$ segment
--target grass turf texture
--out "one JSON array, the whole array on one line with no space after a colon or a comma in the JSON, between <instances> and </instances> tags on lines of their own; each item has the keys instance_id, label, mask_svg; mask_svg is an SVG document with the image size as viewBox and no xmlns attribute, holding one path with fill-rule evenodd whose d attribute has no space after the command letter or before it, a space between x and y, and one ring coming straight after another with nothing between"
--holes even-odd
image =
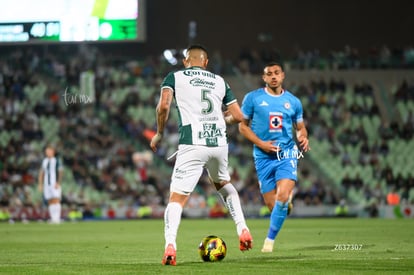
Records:
<instances>
[{"instance_id":1,"label":"grass turf texture","mask_svg":"<svg viewBox=\"0 0 414 275\"><path fill-rule=\"evenodd\" d=\"M414 271L414 220L404 219L393 220L379 219L288 219L277 239L273 253L263 254L260 250L267 232L268 219L247 220L254 239L253 250L243 253L238 250L238 239L233 222L229 219L183 219L179 230L177 258L177 266L161 266L161 260L164 251L163 220L105 221L93 221L74 223L67 222L60 225L32 222L28 224L17 223L13 224L0 223L0 273L5 274L235 274L358 274L410 273ZM220 262L206 263L199 258L197 248L202 238L211 234L216 234L224 239L228 249L226 258Z\"/></svg>"}]
</instances>

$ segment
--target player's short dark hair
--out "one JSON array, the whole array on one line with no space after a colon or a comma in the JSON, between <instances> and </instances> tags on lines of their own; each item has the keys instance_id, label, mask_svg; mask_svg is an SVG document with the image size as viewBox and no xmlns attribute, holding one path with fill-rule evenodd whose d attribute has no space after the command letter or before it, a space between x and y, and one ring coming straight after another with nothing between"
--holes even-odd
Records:
<instances>
[{"instance_id":1,"label":"player's short dark hair","mask_svg":"<svg viewBox=\"0 0 414 275\"><path fill-rule=\"evenodd\" d=\"M279 66L282 70L283 71L284 71L284 67L282 63L283 62L274 61L270 61L272 62L268 62L264 67L264 69L268 67L277 66Z\"/></svg>"},{"instance_id":2,"label":"player's short dark hair","mask_svg":"<svg viewBox=\"0 0 414 275\"><path fill-rule=\"evenodd\" d=\"M202 46L204 45L198 44L193 44L189 46L188 46L186 50L187 50L188 53L188 51L196 49L197 50L201 50L205 52L208 57L208 52L206 48L207 47Z\"/></svg>"}]
</instances>

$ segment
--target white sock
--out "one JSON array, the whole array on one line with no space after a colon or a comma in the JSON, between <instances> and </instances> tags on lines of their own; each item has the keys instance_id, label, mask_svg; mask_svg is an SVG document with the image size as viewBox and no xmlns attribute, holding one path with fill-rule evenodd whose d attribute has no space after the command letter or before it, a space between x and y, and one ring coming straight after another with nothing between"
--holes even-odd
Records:
<instances>
[{"instance_id":1,"label":"white sock","mask_svg":"<svg viewBox=\"0 0 414 275\"><path fill-rule=\"evenodd\" d=\"M176 243L176 239L178 230L181 220L182 210L183 210L181 204L180 204L176 202L172 202L167 204L167 206L165 210L164 217L165 229L164 227L165 243L166 241L165 246L166 248L169 243L173 244L174 248L177 249Z\"/></svg>"},{"instance_id":2,"label":"white sock","mask_svg":"<svg viewBox=\"0 0 414 275\"><path fill-rule=\"evenodd\" d=\"M54 204L50 204L49 206L48 204L48 209L50 220L51 221L53 221L54 215Z\"/></svg>"},{"instance_id":3,"label":"white sock","mask_svg":"<svg viewBox=\"0 0 414 275\"><path fill-rule=\"evenodd\" d=\"M56 205L55 208L55 212L56 210L55 214L56 222L60 222L61 220L61 205L59 202L58 204L54 204Z\"/></svg>"},{"instance_id":4,"label":"white sock","mask_svg":"<svg viewBox=\"0 0 414 275\"><path fill-rule=\"evenodd\" d=\"M236 225L238 235L240 235L241 234L243 229L248 229L246 224L239 197L238 193L234 186L230 183L225 185L217 192L222 196L222 197L230 213L230 214Z\"/></svg>"},{"instance_id":5,"label":"white sock","mask_svg":"<svg viewBox=\"0 0 414 275\"><path fill-rule=\"evenodd\" d=\"M52 222L58 223L60 222L61 212L61 204L59 203L57 204L53 204L49 205L49 212L50 218Z\"/></svg>"}]
</instances>

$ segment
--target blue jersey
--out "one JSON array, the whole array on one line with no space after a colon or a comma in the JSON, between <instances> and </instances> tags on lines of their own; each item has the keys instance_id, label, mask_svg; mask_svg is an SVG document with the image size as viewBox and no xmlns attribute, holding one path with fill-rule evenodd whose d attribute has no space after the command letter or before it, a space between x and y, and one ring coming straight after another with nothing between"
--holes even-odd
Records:
<instances>
[{"instance_id":1,"label":"blue jersey","mask_svg":"<svg viewBox=\"0 0 414 275\"><path fill-rule=\"evenodd\" d=\"M297 148L294 140L292 131L295 124L303 121L303 110L302 105L299 99L287 90L284 90L281 95L273 95L269 93L263 88L259 88L259 89L249 92L244 98L241 108L245 119L251 120L251 129L259 138L265 141L273 140L277 146L279 146L283 152L293 151ZM254 145L253 154L254 158L268 158L270 155L266 153Z\"/></svg>"}]
</instances>

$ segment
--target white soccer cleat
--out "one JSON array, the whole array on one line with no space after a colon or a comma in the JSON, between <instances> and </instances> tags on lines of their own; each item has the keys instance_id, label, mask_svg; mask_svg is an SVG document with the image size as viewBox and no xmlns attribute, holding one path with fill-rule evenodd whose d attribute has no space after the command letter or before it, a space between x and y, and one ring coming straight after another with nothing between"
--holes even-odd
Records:
<instances>
[{"instance_id":1,"label":"white soccer cleat","mask_svg":"<svg viewBox=\"0 0 414 275\"><path fill-rule=\"evenodd\" d=\"M263 249L262 247L261 252L265 253L269 253L273 252L274 240L269 240L271 239L266 238L264 242Z\"/></svg>"}]
</instances>

